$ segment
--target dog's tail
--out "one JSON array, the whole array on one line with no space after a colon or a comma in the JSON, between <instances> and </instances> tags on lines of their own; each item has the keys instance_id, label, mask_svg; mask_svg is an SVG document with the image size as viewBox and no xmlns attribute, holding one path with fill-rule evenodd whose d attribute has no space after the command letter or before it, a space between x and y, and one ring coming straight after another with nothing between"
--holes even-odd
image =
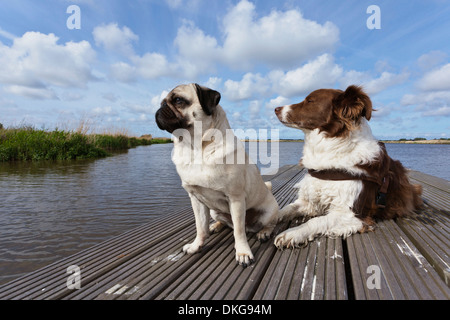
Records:
<instances>
[{"instance_id":1,"label":"dog's tail","mask_svg":"<svg viewBox=\"0 0 450 320\"><path fill-rule=\"evenodd\" d=\"M268 182L265 182L265 184L269 191L272 192L272 184L269 180Z\"/></svg>"},{"instance_id":2,"label":"dog's tail","mask_svg":"<svg viewBox=\"0 0 450 320\"><path fill-rule=\"evenodd\" d=\"M387 201L386 207L384 211L384 218L391 218L406 217L422 207L423 201L421 197L422 191L422 187L419 185L411 183L408 177L407 171L399 161L395 160L391 160L390 165L390 182L388 190Z\"/></svg>"}]
</instances>

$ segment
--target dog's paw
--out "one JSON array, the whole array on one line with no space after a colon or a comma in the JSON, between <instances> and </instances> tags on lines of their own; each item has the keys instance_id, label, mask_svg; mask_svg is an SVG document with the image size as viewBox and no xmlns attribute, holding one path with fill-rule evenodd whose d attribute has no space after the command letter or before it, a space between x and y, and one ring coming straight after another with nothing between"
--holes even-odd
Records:
<instances>
[{"instance_id":1,"label":"dog's paw","mask_svg":"<svg viewBox=\"0 0 450 320\"><path fill-rule=\"evenodd\" d=\"M308 236L304 234L301 230L295 229L297 230L288 230L280 234L276 237L274 242L275 246L279 248L279 249L288 248L294 248L299 247L308 243Z\"/></svg>"},{"instance_id":2,"label":"dog's paw","mask_svg":"<svg viewBox=\"0 0 450 320\"><path fill-rule=\"evenodd\" d=\"M209 227L209 231L211 234L220 232L222 230L227 226L223 223L219 221L216 222L212 223Z\"/></svg>"},{"instance_id":3,"label":"dog's paw","mask_svg":"<svg viewBox=\"0 0 450 320\"><path fill-rule=\"evenodd\" d=\"M245 268L250 265L254 263L255 259L249 247L248 249L236 249L236 259L237 263Z\"/></svg>"},{"instance_id":4,"label":"dog's paw","mask_svg":"<svg viewBox=\"0 0 450 320\"><path fill-rule=\"evenodd\" d=\"M194 242L193 243L187 244L183 246L183 252L187 254L193 254L199 252L201 249L201 245L199 245Z\"/></svg>"},{"instance_id":5,"label":"dog's paw","mask_svg":"<svg viewBox=\"0 0 450 320\"><path fill-rule=\"evenodd\" d=\"M256 236L259 241L263 243L269 240L272 234L273 228L274 227L267 227L258 232Z\"/></svg>"}]
</instances>

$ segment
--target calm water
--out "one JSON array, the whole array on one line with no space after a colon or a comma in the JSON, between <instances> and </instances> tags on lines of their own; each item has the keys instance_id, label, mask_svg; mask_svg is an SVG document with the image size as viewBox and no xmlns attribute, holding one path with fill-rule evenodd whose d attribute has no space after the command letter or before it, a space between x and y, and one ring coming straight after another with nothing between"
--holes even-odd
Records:
<instances>
[{"instance_id":1,"label":"calm water","mask_svg":"<svg viewBox=\"0 0 450 320\"><path fill-rule=\"evenodd\" d=\"M99 160L79 161L0 164L0 284L6 282L105 240L142 224L147 223L156 217L178 209L177 204L187 199L187 195L181 186L181 182L170 159L173 145L169 144L140 147L115 156ZM449 162L450 156L450 145L422 145L388 144L386 149L393 158L400 160L409 168L450 180ZM294 142L280 143L279 165L297 164L301 156L302 143Z\"/></svg>"}]
</instances>

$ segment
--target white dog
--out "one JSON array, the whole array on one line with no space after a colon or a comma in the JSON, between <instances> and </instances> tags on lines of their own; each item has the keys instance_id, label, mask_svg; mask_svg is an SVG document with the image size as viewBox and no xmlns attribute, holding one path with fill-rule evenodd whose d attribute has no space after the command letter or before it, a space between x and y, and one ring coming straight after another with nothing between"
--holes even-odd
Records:
<instances>
[{"instance_id":1,"label":"white dog","mask_svg":"<svg viewBox=\"0 0 450 320\"><path fill-rule=\"evenodd\" d=\"M232 132L224 111L219 103L221 97L219 92L194 84L179 86L172 90L162 102L161 107L156 114L156 121L160 129L173 133L174 149L172 157L184 188L189 194L195 216L197 235L193 243L185 245L183 249L188 254L199 252L210 232L218 231L227 225L234 228L236 259L244 268L255 261L247 240L246 231L257 232L258 240L268 240L277 220L275 216L278 212L278 205L270 189L270 184L265 184L256 165L251 163L242 146ZM209 227L210 216L217 222Z\"/></svg>"}]
</instances>

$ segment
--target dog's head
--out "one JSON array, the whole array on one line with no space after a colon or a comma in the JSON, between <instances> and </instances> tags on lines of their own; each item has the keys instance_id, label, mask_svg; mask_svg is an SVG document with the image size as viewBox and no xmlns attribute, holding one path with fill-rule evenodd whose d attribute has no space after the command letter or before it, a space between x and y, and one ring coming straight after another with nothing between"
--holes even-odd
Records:
<instances>
[{"instance_id":1,"label":"dog's head","mask_svg":"<svg viewBox=\"0 0 450 320\"><path fill-rule=\"evenodd\" d=\"M347 135L359 125L361 118L371 119L372 109L372 103L370 99L364 91L359 87L353 85L348 87L345 91L330 89L319 89L309 94L304 101L300 103L276 108L275 112L280 121L287 126L304 130L311 130L318 129L325 132L330 137L339 137Z\"/></svg>"},{"instance_id":2,"label":"dog's head","mask_svg":"<svg viewBox=\"0 0 450 320\"><path fill-rule=\"evenodd\" d=\"M196 84L189 84L187 85L180 85L173 89L161 103L161 108L157 111L155 116L158 127L171 133L177 129L188 129L192 127L195 121L201 121L203 122L214 114L216 108L220 102L221 96L219 92Z\"/></svg>"}]
</instances>

